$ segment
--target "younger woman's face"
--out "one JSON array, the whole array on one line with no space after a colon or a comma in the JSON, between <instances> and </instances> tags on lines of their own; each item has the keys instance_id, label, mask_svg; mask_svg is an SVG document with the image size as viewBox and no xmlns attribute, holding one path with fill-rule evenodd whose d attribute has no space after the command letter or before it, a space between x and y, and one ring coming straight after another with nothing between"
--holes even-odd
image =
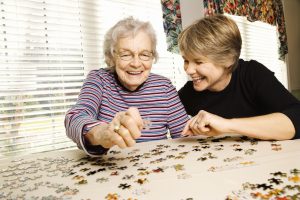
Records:
<instances>
[{"instance_id":1,"label":"younger woman's face","mask_svg":"<svg viewBox=\"0 0 300 200\"><path fill-rule=\"evenodd\" d=\"M208 59L204 57L199 55L194 57L182 54L182 56L184 60L184 67L185 71L190 78L191 78L193 82L193 86L196 91L203 91L207 89L207 90L214 91L221 91L226 88L226 87L229 83L231 78L231 74L228 69L227 67L218 66Z\"/></svg>"}]
</instances>

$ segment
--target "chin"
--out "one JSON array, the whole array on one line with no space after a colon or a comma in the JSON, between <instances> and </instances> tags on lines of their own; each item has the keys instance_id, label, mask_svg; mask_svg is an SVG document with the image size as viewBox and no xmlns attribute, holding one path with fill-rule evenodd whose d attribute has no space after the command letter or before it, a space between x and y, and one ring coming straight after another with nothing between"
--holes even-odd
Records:
<instances>
[{"instance_id":1,"label":"chin","mask_svg":"<svg viewBox=\"0 0 300 200\"><path fill-rule=\"evenodd\" d=\"M200 92L205 90L206 89L208 88L201 86L197 86L193 85L194 90Z\"/></svg>"}]
</instances>

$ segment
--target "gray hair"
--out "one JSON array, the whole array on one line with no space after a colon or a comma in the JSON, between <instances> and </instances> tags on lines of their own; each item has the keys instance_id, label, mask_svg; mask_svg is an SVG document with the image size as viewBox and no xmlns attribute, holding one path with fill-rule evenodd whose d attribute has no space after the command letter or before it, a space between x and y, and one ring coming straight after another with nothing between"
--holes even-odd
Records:
<instances>
[{"instance_id":1,"label":"gray hair","mask_svg":"<svg viewBox=\"0 0 300 200\"><path fill-rule=\"evenodd\" d=\"M106 63L108 68L109 68L113 71L115 70L115 66L114 53L117 43L120 38L124 38L129 36L133 36L137 34L138 32L143 31L147 34L149 35L152 44L152 51L155 62L158 60L158 54L156 48L157 41L155 32L152 26L149 22L145 22L135 19L131 16L117 22L116 24L107 31L104 38L103 49L105 60Z\"/></svg>"}]
</instances>

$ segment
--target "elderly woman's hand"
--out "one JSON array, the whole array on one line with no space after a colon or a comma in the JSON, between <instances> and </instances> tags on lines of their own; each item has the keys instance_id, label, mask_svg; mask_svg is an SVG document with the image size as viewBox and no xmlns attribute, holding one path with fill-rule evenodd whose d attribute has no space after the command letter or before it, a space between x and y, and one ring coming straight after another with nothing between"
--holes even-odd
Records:
<instances>
[{"instance_id":1,"label":"elderly woman's hand","mask_svg":"<svg viewBox=\"0 0 300 200\"><path fill-rule=\"evenodd\" d=\"M229 126L229 120L202 110L199 113L188 121L183 131L182 135L197 135L216 136L229 131L228 124Z\"/></svg>"},{"instance_id":2,"label":"elderly woman's hand","mask_svg":"<svg viewBox=\"0 0 300 200\"><path fill-rule=\"evenodd\" d=\"M90 144L95 145L100 145L105 148L109 148L115 145L119 146L120 148L124 148L134 146L136 142L135 140L141 136L141 130L143 129L144 125L143 121L141 117L137 108L130 108L126 111L117 113L112 121L108 124L103 124L93 127L86 135L86 137L90 143Z\"/></svg>"},{"instance_id":3,"label":"elderly woman's hand","mask_svg":"<svg viewBox=\"0 0 300 200\"><path fill-rule=\"evenodd\" d=\"M137 108L130 108L125 112L119 112L112 121L110 126L109 129L112 134L111 135L111 139L112 143L122 148L130 147L136 144L135 139L139 138L141 135L141 130L142 130L144 126L143 121L141 117Z\"/></svg>"}]
</instances>

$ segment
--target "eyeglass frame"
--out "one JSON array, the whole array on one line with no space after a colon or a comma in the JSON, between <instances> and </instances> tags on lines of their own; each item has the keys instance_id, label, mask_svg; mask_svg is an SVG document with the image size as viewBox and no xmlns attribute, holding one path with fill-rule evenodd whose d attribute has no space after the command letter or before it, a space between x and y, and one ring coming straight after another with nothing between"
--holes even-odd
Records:
<instances>
[{"instance_id":1,"label":"eyeglass frame","mask_svg":"<svg viewBox=\"0 0 300 200\"><path fill-rule=\"evenodd\" d=\"M144 50L138 53L135 53L129 50L122 50L122 52L120 52L114 51L114 55L115 54L123 61L133 61L135 57L135 55L138 55L138 59L141 61L150 61L154 59L154 53L152 51ZM143 55L147 57L146 58L145 60L143 57L141 57L143 53L147 53L148 54L149 52L149 55ZM119 55L123 53L130 53L130 55L125 54L127 55L125 55L123 56ZM127 56L128 58L124 57Z\"/></svg>"}]
</instances>

